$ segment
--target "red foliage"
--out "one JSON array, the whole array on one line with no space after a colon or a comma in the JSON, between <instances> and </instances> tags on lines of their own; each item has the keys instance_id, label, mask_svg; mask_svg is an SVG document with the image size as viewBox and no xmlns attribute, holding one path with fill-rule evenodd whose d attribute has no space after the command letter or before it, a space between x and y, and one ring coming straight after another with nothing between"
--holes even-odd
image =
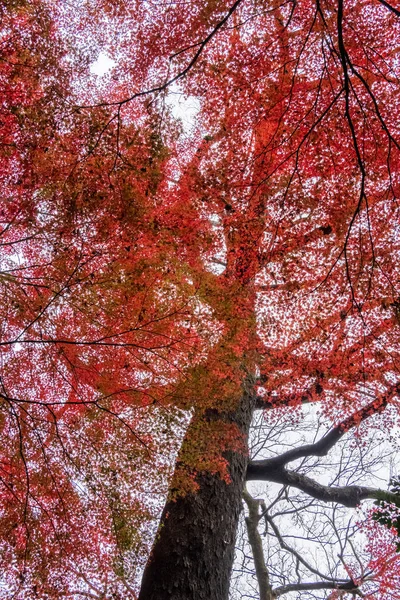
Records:
<instances>
[{"instance_id":1,"label":"red foliage","mask_svg":"<svg viewBox=\"0 0 400 600\"><path fill-rule=\"evenodd\" d=\"M400 556L396 548L398 540L394 532L387 529L372 521L368 521L365 525L364 528L368 541L367 548L371 555L371 559L365 569L366 593L366 597L371 600L377 598L384 600L395 600L400 598Z\"/></svg>"},{"instance_id":2,"label":"red foliage","mask_svg":"<svg viewBox=\"0 0 400 600\"><path fill-rule=\"evenodd\" d=\"M389 402L397 408L400 310L399 240L399 88L397 75L400 36L398 11L374 0L281 4L247 0L180 3L95 0L73 3L12 0L1 9L0 83L1 220L0 381L2 447L0 455L0 541L8 588L17 598L72 596L74 585L100 593L128 594L134 577L121 556L129 552L145 555L146 520L152 511L138 492L148 476L150 491L159 492L160 481L147 475L150 464L169 475L165 457L176 444L181 410L225 412L234 407L248 378L262 372L261 395L283 405L319 400L334 424L363 409L375 397L377 413ZM231 427L217 433L204 426L187 466L191 478L195 469L218 472L225 477L223 452L241 445ZM174 84L199 102L200 111L192 131L186 134L171 113L168 92ZM115 59L116 67L101 81L89 72L90 63L102 49ZM386 555L376 559L387 574L394 564Z\"/></svg>"}]
</instances>

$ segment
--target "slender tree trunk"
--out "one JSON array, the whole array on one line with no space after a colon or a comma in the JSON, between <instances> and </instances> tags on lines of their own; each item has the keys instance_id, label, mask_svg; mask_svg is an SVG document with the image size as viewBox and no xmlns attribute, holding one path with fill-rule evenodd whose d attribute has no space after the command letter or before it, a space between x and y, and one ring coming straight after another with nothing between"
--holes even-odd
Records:
<instances>
[{"instance_id":1,"label":"slender tree trunk","mask_svg":"<svg viewBox=\"0 0 400 600\"><path fill-rule=\"evenodd\" d=\"M269 573L265 561L262 539L258 531L258 526L263 512L266 508L264 502L253 498L245 488L243 493L243 497L248 507L249 515L245 518L249 542L252 550L257 581L259 588L259 600L274 600L275 598L269 580Z\"/></svg>"},{"instance_id":2,"label":"slender tree trunk","mask_svg":"<svg viewBox=\"0 0 400 600\"><path fill-rule=\"evenodd\" d=\"M223 455L228 462L231 483L227 484L217 475L204 473L197 475L198 492L168 500L162 514L160 525L153 549L143 576L139 600L228 600L230 578L234 555L236 532L248 459L246 453L230 452ZM210 411L209 418L218 419L236 424L247 440L254 404L251 394L245 392L238 406L234 412L217 415L215 411ZM188 429L182 448L183 454L186 443L190 443L191 431L194 423ZM202 418L208 418L206 413Z\"/></svg>"}]
</instances>

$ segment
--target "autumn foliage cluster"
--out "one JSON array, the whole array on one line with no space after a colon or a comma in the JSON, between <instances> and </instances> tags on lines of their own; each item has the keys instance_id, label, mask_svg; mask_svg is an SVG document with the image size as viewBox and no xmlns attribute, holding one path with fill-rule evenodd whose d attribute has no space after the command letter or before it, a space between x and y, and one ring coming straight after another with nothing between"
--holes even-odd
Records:
<instances>
[{"instance_id":1,"label":"autumn foliage cluster","mask_svg":"<svg viewBox=\"0 0 400 600\"><path fill-rule=\"evenodd\" d=\"M1 592L3 598L74 598L85 590L99 598L135 597L139 574L151 545L151 520L158 510L187 421L195 414L199 423L174 476L174 494L196 492L198 472L216 474L229 484L226 452L248 452L235 424L208 418L234 410L245 388L267 409L317 402L332 426L370 406L377 426L388 434L398 424L400 337L400 179L400 11L384 0L258 0L170 2L130 0L6 0L0 8L0 247L0 534ZM384 543L371 542L371 568L381 588L379 599L394 598L399 564L393 532L371 520ZM176 115L176 98L187 97L197 108L197 116L186 126ZM102 51L115 63L104 77L95 76L90 68ZM351 423L368 437L368 423Z\"/></svg>"}]
</instances>

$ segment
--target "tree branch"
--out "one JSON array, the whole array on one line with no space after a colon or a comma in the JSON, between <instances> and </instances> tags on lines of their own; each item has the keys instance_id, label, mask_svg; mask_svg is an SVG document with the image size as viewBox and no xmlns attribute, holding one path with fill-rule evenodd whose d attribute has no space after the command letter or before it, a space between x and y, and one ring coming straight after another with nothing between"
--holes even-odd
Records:
<instances>
[{"instance_id":1,"label":"tree branch","mask_svg":"<svg viewBox=\"0 0 400 600\"><path fill-rule=\"evenodd\" d=\"M301 563L307 570L321 578L326 580L331 583L336 583L334 584L339 585L339 580L330 577L325 575L321 572L308 563L299 552L287 544L281 534L278 528L274 522L272 517L265 511L264 515L267 522L270 526L282 549L287 551L293 555L299 563Z\"/></svg>"},{"instance_id":2,"label":"tree branch","mask_svg":"<svg viewBox=\"0 0 400 600\"><path fill-rule=\"evenodd\" d=\"M398 10L390 4L384 0L378 0L379 2L395 14L397 15L395 16L400 16L400 11Z\"/></svg>"},{"instance_id":3,"label":"tree branch","mask_svg":"<svg viewBox=\"0 0 400 600\"><path fill-rule=\"evenodd\" d=\"M334 582L309 582L294 584L289 584L276 588L273 592L276 598L284 594L294 591L306 591L326 589L340 590L347 591L360 596L360 597L364 597L356 585L352 580L350 580L343 584L338 584Z\"/></svg>"},{"instance_id":4,"label":"tree branch","mask_svg":"<svg viewBox=\"0 0 400 600\"><path fill-rule=\"evenodd\" d=\"M136 98L164 91L172 84L178 80L182 79L192 68L197 62L207 45L211 40L229 19L239 6L243 0L236 0L221 20L215 25L213 29L201 42L195 43L183 49L185 51L192 47L198 47L198 50L194 54L187 66L174 76L166 81L146 90L134 93L130 96L120 101L108 102L101 102L94 105L83 105L78 107L82 109L109 106L117 106L121 107L130 102ZM171 56L170 59L180 54L182 52L178 52Z\"/></svg>"},{"instance_id":5,"label":"tree branch","mask_svg":"<svg viewBox=\"0 0 400 600\"><path fill-rule=\"evenodd\" d=\"M258 531L258 524L262 515L259 514L260 501L253 498L245 488L243 492L243 498L248 507L249 515L245 519L249 542L252 550L257 580L259 588L259 594L260 600L273 600L274 596L269 581L269 573L265 561L261 536Z\"/></svg>"},{"instance_id":6,"label":"tree branch","mask_svg":"<svg viewBox=\"0 0 400 600\"><path fill-rule=\"evenodd\" d=\"M375 414L382 412L386 407L391 397L397 391L397 386L393 386L388 392L354 413L339 424L321 438L318 442L291 449L279 456L273 458L256 461L252 461L249 466L257 466L257 470L262 467L266 470L273 470L281 468L289 462L302 458L310 456L326 456L330 450L343 436L348 431L355 426L359 425L362 421Z\"/></svg>"},{"instance_id":7,"label":"tree branch","mask_svg":"<svg viewBox=\"0 0 400 600\"><path fill-rule=\"evenodd\" d=\"M322 485L310 478L294 471L290 471L283 468L278 468L272 469L264 464L259 464L265 461L254 461L248 465L247 474L247 480L260 480L269 481L298 488L312 497L321 501L338 503L350 508L354 508L358 506L363 499L380 499L390 503L394 503L399 500L396 494L382 490L361 486L355 486L333 487Z\"/></svg>"}]
</instances>

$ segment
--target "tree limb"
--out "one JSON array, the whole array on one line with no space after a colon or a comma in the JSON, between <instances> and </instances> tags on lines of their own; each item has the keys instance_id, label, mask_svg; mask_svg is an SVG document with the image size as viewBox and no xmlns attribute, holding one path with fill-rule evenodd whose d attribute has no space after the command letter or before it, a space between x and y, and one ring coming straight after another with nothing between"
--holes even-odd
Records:
<instances>
[{"instance_id":1,"label":"tree limb","mask_svg":"<svg viewBox=\"0 0 400 600\"><path fill-rule=\"evenodd\" d=\"M389 3L384 0L378 0L379 2L395 14L397 15L395 16L400 16L400 11L398 10Z\"/></svg>"},{"instance_id":2,"label":"tree limb","mask_svg":"<svg viewBox=\"0 0 400 600\"><path fill-rule=\"evenodd\" d=\"M268 570L265 561L261 536L258 531L258 524L262 515L259 514L260 501L253 498L245 488L243 492L243 498L247 505L250 514L245 519L249 542L252 550L257 580L259 588L259 594L260 600L273 600L274 598L270 584Z\"/></svg>"},{"instance_id":3,"label":"tree limb","mask_svg":"<svg viewBox=\"0 0 400 600\"><path fill-rule=\"evenodd\" d=\"M324 435L318 442L291 449L279 456L273 458L256 461L252 461L250 465L262 466L266 469L271 470L280 468L292 461L309 456L326 456L330 450L343 436L348 431L353 427L358 425L367 418L384 410L394 392L397 392L397 387L393 386L386 395L383 395L354 413Z\"/></svg>"},{"instance_id":4,"label":"tree limb","mask_svg":"<svg viewBox=\"0 0 400 600\"><path fill-rule=\"evenodd\" d=\"M273 592L276 598L284 594L294 591L302 591L327 589L340 590L347 591L360 596L360 597L364 597L356 585L352 580L350 580L343 584L337 584L333 582L309 582L293 584L289 584L276 588Z\"/></svg>"},{"instance_id":5,"label":"tree limb","mask_svg":"<svg viewBox=\"0 0 400 600\"><path fill-rule=\"evenodd\" d=\"M290 471L283 468L272 469L264 464L259 464L265 461L255 461L248 464L247 475L247 480L260 480L269 481L298 488L314 498L326 502L338 503L350 508L354 508L358 506L363 499L380 499L390 503L394 503L399 500L396 494L382 490L361 486L357 486L353 485L341 487L333 487L322 485L310 478L294 471Z\"/></svg>"}]
</instances>

